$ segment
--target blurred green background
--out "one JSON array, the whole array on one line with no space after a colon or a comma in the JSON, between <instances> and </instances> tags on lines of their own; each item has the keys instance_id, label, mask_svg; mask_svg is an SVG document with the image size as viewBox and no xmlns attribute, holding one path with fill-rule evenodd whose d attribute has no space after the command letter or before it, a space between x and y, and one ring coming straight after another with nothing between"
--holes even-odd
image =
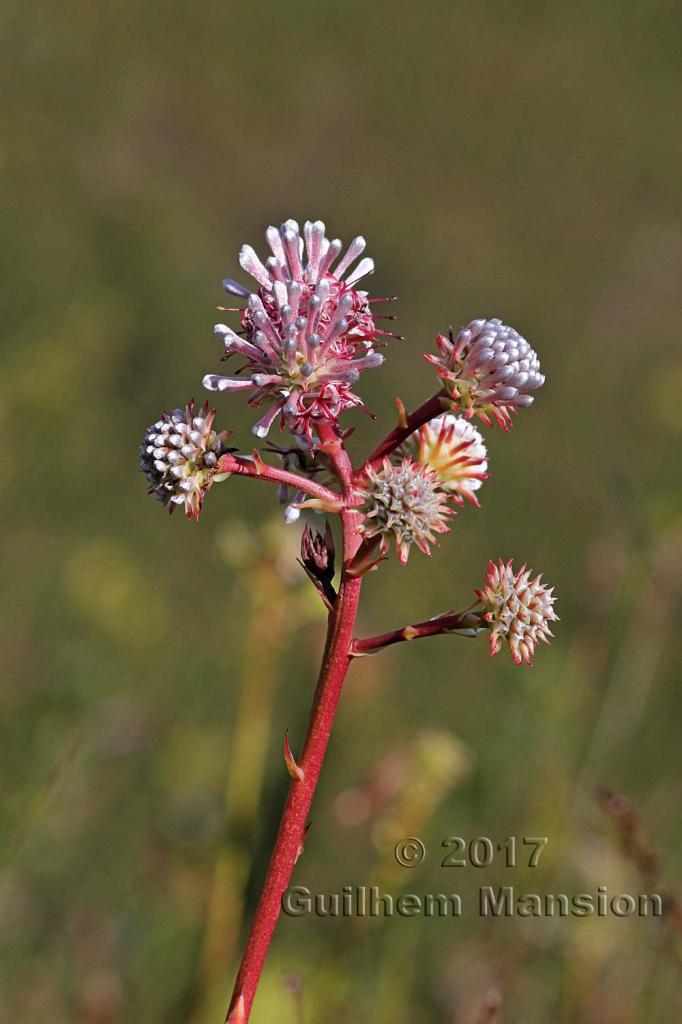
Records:
<instances>
[{"instance_id":1,"label":"blurred green background","mask_svg":"<svg viewBox=\"0 0 682 1024\"><path fill-rule=\"evenodd\" d=\"M438 331L478 316L501 316L537 346L548 383L509 434L487 431L492 477L482 489L482 510L464 509L433 560L414 553L406 570L392 561L367 581L359 628L369 634L467 603L489 557L515 557L544 572L559 594L557 639L528 671L487 656L486 643L449 638L397 648L353 665L296 881L322 892L373 882L392 892L458 891L469 901L480 883L542 892L681 890L679 608L682 544L678 455L682 424L679 300L682 269L679 8L678 3L342 3L17 3L1 4L2 332L2 684L0 922L0 1020L34 1024L202 1024L222 1020L245 922L252 911L286 789L280 738L288 726L295 750L302 739L325 619L295 562L300 526L285 532L268 488L233 479L211 493L198 526L167 515L147 497L136 459L142 432L161 410L201 396L200 379L220 366L212 328L223 275L238 276L236 250L288 216L325 219L332 235L364 234L377 265L372 294L399 294L400 333L382 371L365 374L360 391L380 422L350 413L357 454L394 423L396 394L412 407L433 391L434 375L422 357ZM628 1024L682 1019L679 924L641 919L482 920L472 911L459 921L282 919L253 1015L254 1024L561 1022ZM548 835L538 869L442 869L444 837ZM643 838L660 855L661 879L644 878L618 842L618 824L594 798L600 785L625 794L637 809ZM219 401L219 422L247 446L252 415L238 396ZM398 870L390 851L400 835L420 835L430 852L421 868Z\"/></svg>"}]
</instances>

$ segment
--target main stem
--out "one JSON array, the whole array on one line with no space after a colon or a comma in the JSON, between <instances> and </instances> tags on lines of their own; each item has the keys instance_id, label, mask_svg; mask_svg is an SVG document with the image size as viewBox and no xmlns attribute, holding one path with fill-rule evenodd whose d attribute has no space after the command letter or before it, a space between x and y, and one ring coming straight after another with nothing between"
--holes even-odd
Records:
<instances>
[{"instance_id":1,"label":"main stem","mask_svg":"<svg viewBox=\"0 0 682 1024\"><path fill-rule=\"evenodd\" d=\"M295 864L303 848L308 817L325 756L342 687L351 659L350 653L362 579L347 576L343 570L338 596L329 615L326 645L303 748L298 764L301 777L292 780L264 884L258 903L235 984L227 1017L228 1024L245 1024L248 1020L265 960L280 912L282 897L288 887ZM347 454L330 427L320 426L320 440L327 443L329 456L349 506L340 513L343 535L343 561L345 565L359 547L358 515L353 509L352 468Z\"/></svg>"}]
</instances>

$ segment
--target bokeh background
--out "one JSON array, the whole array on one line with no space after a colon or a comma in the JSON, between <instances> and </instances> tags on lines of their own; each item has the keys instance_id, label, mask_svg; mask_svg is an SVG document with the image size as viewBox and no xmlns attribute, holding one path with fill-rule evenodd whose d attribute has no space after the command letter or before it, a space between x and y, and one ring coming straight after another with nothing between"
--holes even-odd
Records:
<instances>
[{"instance_id":1,"label":"bokeh background","mask_svg":"<svg viewBox=\"0 0 682 1024\"><path fill-rule=\"evenodd\" d=\"M198 526L148 500L136 460L141 433L162 409L199 396L201 376L220 367L213 312L243 240L260 246L267 223L321 217L344 240L363 232L377 264L372 293L399 294L400 331L384 369L364 376L361 391L379 422L355 414L354 452L374 444L394 419L396 394L412 407L433 391L434 376L423 358L436 332L478 316L501 316L536 344L549 382L509 435L488 430L492 476L481 493L483 508L463 511L431 561L415 553L404 571L393 560L367 581L360 623L366 634L467 604L490 556L524 559L556 585L562 622L532 671L487 656L486 643L450 638L396 648L352 667L296 881L320 892L373 883L390 892L460 891L469 909L461 920L281 920L254 1012L254 1024L561 1022L620 1024L668 1022L681 1016L680 921L672 898L681 891L679 609L682 534L678 453L682 427L679 5L669 2L617 3L312 2L41 4L5 0L0 11L2 50L2 477L0 1020L39 1024L202 1024L222 1020L240 944L264 871L287 783L281 759L281 733L301 741L324 629L324 612L295 563L300 525L285 530L269 490L233 479L211 493ZM668 892L667 919L481 920L471 903L478 884L511 884L534 892ZM549 836L538 868L442 869L444 837ZM398 869L390 851L400 835L420 835L429 855L417 870ZM239 397L220 400L219 421L247 446L251 415ZM637 816L633 841L627 804L594 796L601 786L627 797Z\"/></svg>"}]
</instances>

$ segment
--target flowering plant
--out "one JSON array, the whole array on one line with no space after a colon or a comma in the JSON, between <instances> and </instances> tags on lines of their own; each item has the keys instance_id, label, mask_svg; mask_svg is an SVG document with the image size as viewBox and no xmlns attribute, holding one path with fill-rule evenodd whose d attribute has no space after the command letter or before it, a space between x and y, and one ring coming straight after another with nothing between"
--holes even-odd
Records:
<instances>
[{"instance_id":1,"label":"flowering plant","mask_svg":"<svg viewBox=\"0 0 682 1024\"><path fill-rule=\"evenodd\" d=\"M307 818L321 770L342 686L351 661L396 643L447 633L475 636L487 631L493 656L506 644L515 662L531 664L538 641L548 643L555 615L553 592L523 566L516 572L511 561L490 562L486 580L471 605L367 639L353 637L363 577L387 557L393 545L403 565L414 546L429 556L437 535L450 531L453 515L467 502L478 507L477 494L487 476L488 458L484 439L472 419L510 430L515 412L533 403L533 392L544 383L536 353L522 336L498 319L474 320L457 333L436 336L437 354L426 354L439 376L437 391L409 416L398 399L399 422L359 467L351 464L340 419L347 410L364 405L354 389L362 372L383 363L382 347L396 334L378 327L374 304L390 300L371 298L356 285L374 270L373 260L362 257L365 240L357 236L344 253L341 241L327 239L323 222L305 222L302 237L297 222L288 219L279 229L270 226L265 233L272 255L263 262L249 245L242 248L238 262L257 284L254 290L228 278L223 288L242 305L222 308L240 316L239 326L217 325L215 331L224 345L224 360L241 360L234 376L208 374L202 383L217 393L249 392L249 405L263 410L252 431L263 440L276 422L291 435L291 445L264 448L279 464L266 463L260 450L244 455L227 446L229 431L216 432L208 402L196 411L193 402L162 417L147 429L141 449L141 465L153 494L170 509L183 505L188 518L198 519L207 491L232 475L275 483L289 523L306 507L340 517L343 550L338 560L329 523L323 533L304 527L300 562L329 610L327 639L306 738L298 761L285 736L284 759L292 781L271 860L228 1010L227 1024L242 1024L248 1020L264 961L296 861L303 850Z\"/></svg>"}]
</instances>

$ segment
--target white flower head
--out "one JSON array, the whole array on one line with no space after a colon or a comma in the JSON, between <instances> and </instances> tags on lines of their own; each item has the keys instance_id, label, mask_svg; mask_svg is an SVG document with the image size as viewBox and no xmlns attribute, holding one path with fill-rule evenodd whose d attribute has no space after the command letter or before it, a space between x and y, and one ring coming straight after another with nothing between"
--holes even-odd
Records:
<instances>
[{"instance_id":1,"label":"white flower head","mask_svg":"<svg viewBox=\"0 0 682 1024\"><path fill-rule=\"evenodd\" d=\"M481 434L473 424L465 418L451 413L445 413L430 421L408 437L400 449L400 453L409 455L422 465L427 466L435 472L441 489L450 493L454 501L462 505L465 499L478 507L479 503L475 493L487 477L487 450Z\"/></svg>"},{"instance_id":2,"label":"white flower head","mask_svg":"<svg viewBox=\"0 0 682 1024\"><path fill-rule=\"evenodd\" d=\"M195 413L193 400L183 409L177 409L170 413L164 412L162 418L147 428L140 450L140 467L150 484L149 491L172 512L177 505L183 505L188 518L198 519L205 494L214 483L224 479L228 474L220 473L218 467L220 457L226 450L225 441L230 432L216 433L213 429L216 410L209 411L207 402Z\"/></svg>"},{"instance_id":3,"label":"white flower head","mask_svg":"<svg viewBox=\"0 0 682 1024\"><path fill-rule=\"evenodd\" d=\"M436 340L440 355L427 354L426 358L437 366L439 375L452 399L455 410L461 410L468 419L475 415L488 425L494 420L507 431L511 427L512 415L518 408L532 405L533 397L529 392L536 390L544 383L537 354L526 340L513 328L496 319L472 321L455 336L451 330L449 337L438 335Z\"/></svg>"}]
</instances>

